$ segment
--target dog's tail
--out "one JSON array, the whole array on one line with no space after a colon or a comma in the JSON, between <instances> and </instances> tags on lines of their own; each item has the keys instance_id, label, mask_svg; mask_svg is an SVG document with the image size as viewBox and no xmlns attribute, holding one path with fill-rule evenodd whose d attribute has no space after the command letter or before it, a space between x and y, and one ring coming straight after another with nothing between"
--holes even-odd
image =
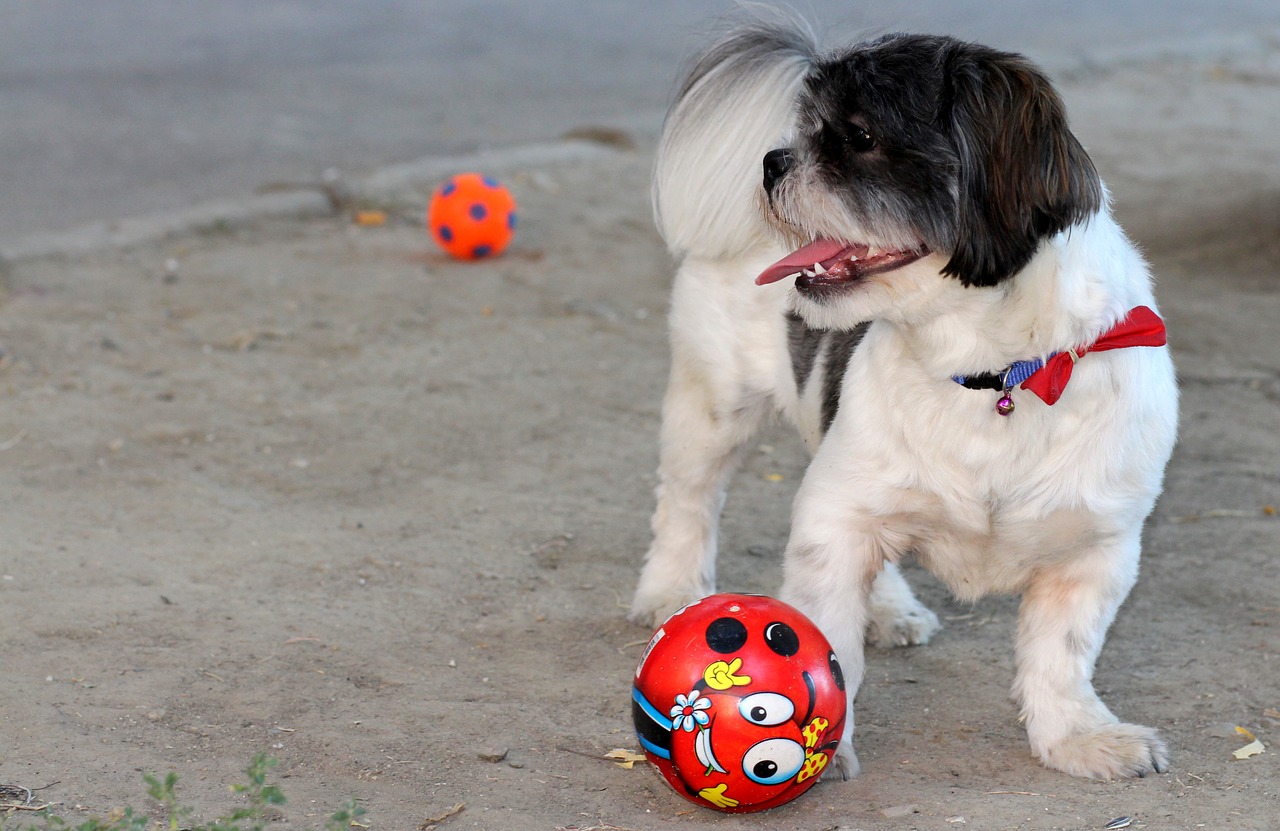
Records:
<instances>
[{"instance_id":1,"label":"dog's tail","mask_svg":"<svg viewBox=\"0 0 1280 831\"><path fill-rule=\"evenodd\" d=\"M795 98L818 53L814 36L801 22L780 15L755 19L735 27L699 57L680 88L665 121L655 163L653 203L656 222L670 250L677 256L718 258L740 254L757 245L776 239L758 212L764 153L785 145L793 126Z\"/></svg>"}]
</instances>

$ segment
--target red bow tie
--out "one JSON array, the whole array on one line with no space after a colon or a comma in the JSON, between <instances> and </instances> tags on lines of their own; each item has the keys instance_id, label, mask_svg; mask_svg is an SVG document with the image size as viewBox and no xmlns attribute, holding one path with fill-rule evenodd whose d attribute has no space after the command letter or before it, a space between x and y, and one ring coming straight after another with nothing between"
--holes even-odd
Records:
<instances>
[{"instance_id":1,"label":"red bow tie","mask_svg":"<svg viewBox=\"0 0 1280 831\"><path fill-rule=\"evenodd\" d=\"M1128 315L1089 346L1057 353L1050 357L1042 367L1019 386L1034 393L1049 405L1053 405L1061 396L1070 379L1076 361L1087 353L1139 346L1157 347L1167 345L1166 326L1151 308L1139 306L1131 310Z\"/></svg>"}]
</instances>

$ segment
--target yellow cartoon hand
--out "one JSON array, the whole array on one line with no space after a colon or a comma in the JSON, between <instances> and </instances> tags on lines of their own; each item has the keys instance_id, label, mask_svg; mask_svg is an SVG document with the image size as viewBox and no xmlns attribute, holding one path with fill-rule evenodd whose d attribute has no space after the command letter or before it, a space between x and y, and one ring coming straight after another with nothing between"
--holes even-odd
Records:
<instances>
[{"instance_id":1,"label":"yellow cartoon hand","mask_svg":"<svg viewBox=\"0 0 1280 831\"><path fill-rule=\"evenodd\" d=\"M706 667L703 678L707 685L713 689L721 691L727 690L734 686L742 686L750 684L751 677L743 675L736 675L742 664L742 658L734 658L731 662L717 661Z\"/></svg>"},{"instance_id":2,"label":"yellow cartoon hand","mask_svg":"<svg viewBox=\"0 0 1280 831\"><path fill-rule=\"evenodd\" d=\"M736 807L739 803L739 801L728 796L724 793L727 788L727 783L723 783L713 788L709 787L701 790L698 795L702 798L708 801L718 808L729 808Z\"/></svg>"}]
</instances>

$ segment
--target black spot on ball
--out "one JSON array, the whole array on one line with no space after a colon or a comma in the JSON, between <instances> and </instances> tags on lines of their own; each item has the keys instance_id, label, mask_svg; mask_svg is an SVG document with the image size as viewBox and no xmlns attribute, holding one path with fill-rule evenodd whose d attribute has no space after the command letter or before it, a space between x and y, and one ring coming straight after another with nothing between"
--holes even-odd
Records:
<instances>
[{"instance_id":1,"label":"black spot on ball","mask_svg":"<svg viewBox=\"0 0 1280 831\"><path fill-rule=\"evenodd\" d=\"M770 649L777 654L784 657L789 657L794 655L798 652L800 645L797 633L787 624L780 622L772 622L765 628L765 640Z\"/></svg>"},{"instance_id":2,"label":"black spot on ball","mask_svg":"<svg viewBox=\"0 0 1280 831\"><path fill-rule=\"evenodd\" d=\"M842 669L833 651L829 655L829 667L834 679L837 688L844 692L845 689L845 680Z\"/></svg>"},{"instance_id":3,"label":"black spot on ball","mask_svg":"<svg viewBox=\"0 0 1280 831\"><path fill-rule=\"evenodd\" d=\"M719 654L728 654L738 651L745 645L748 635L745 625L739 620L729 617L722 617L711 622L708 626L706 632L706 641L710 649Z\"/></svg>"}]
</instances>

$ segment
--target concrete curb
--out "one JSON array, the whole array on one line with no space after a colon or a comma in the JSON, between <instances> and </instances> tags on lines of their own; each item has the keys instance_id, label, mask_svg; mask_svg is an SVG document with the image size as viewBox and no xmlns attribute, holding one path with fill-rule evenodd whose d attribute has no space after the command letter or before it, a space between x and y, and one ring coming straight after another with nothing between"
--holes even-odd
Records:
<instances>
[{"instance_id":1,"label":"concrete curb","mask_svg":"<svg viewBox=\"0 0 1280 831\"><path fill-rule=\"evenodd\" d=\"M31 235L0 249L0 264L58 256L71 256L132 246L191 233L237 229L267 218L308 218L335 214L338 209L322 182L300 185L296 190L259 194L239 199L216 200L175 211L92 223L65 231ZM421 190L456 172L473 169L500 175L530 167L563 165L614 157L623 151L606 143L574 139L506 147L447 157L427 157L412 162L388 166L359 179L337 181L333 187L347 198L376 201L393 200L421 194Z\"/></svg>"}]
</instances>

